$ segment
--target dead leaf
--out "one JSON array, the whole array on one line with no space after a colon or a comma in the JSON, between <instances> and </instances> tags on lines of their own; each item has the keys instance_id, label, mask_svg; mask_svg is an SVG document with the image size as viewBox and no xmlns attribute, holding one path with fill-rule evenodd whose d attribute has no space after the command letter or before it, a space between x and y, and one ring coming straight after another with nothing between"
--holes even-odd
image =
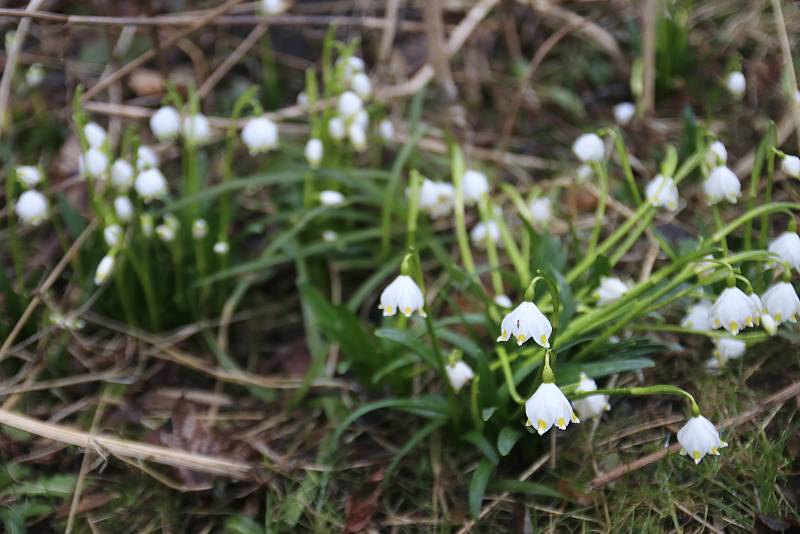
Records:
<instances>
[{"instance_id":1,"label":"dead leaf","mask_svg":"<svg viewBox=\"0 0 800 534\"><path fill-rule=\"evenodd\" d=\"M353 494L348 497L346 505L346 518L343 533L346 534L359 532L364 529L369 525L376 510L381 493L381 485L376 485L368 495L364 496L363 492L359 495ZM374 472L367 480L368 483L375 484L383 480L385 469L381 468Z\"/></svg>"},{"instance_id":2,"label":"dead leaf","mask_svg":"<svg viewBox=\"0 0 800 534\"><path fill-rule=\"evenodd\" d=\"M165 89L165 83L161 74L157 71L149 69L138 69L132 73L128 79L128 84L131 90L139 96L145 96L158 95L163 93Z\"/></svg>"}]
</instances>

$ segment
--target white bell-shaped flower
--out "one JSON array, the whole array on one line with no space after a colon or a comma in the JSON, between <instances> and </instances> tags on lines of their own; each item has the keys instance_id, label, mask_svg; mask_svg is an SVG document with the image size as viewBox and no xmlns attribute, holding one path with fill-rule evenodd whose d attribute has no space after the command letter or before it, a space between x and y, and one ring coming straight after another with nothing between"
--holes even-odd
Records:
<instances>
[{"instance_id":1,"label":"white bell-shaped flower","mask_svg":"<svg viewBox=\"0 0 800 534\"><path fill-rule=\"evenodd\" d=\"M108 254L102 258L97 267L94 278L94 283L97 285L101 285L107 281L113 271L115 260L114 255Z\"/></svg>"},{"instance_id":2,"label":"white bell-shaped flower","mask_svg":"<svg viewBox=\"0 0 800 534\"><path fill-rule=\"evenodd\" d=\"M436 218L447 216L452 212L454 204L454 189L452 184L444 182L435 182L425 178L421 186L419 203L420 208L428 212L431 217Z\"/></svg>"},{"instance_id":3,"label":"white bell-shaped flower","mask_svg":"<svg viewBox=\"0 0 800 534\"><path fill-rule=\"evenodd\" d=\"M167 193L167 182L160 170L156 168L150 168L140 173L135 180L134 186L137 193L145 203L149 203L153 200L163 198Z\"/></svg>"},{"instance_id":4,"label":"white bell-shaped flower","mask_svg":"<svg viewBox=\"0 0 800 534\"><path fill-rule=\"evenodd\" d=\"M464 385L474 378L474 373L470 366L463 361L459 360L453 364L446 365L445 370L449 381L453 389L457 392L461 390Z\"/></svg>"},{"instance_id":5,"label":"white bell-shaped flower","mask_svg":"<svg viewBox=\"0 0 800 534\"><path fill-rule=\"evenodd\" d=\"M712 305L708 300L703 300L690 307L685 316L681 322L682 327L700 331L708 331L712 330L712 325L710 317L710 312Z\"/></svg>"},{"instance_id":6,"label":"white bell-shaped flower","mask_svg":"<svg viewBox=\"0 0 800 534\"><path fill-rule=\"evenodd\" d=\"M332 230L326 230L322 232L322 237L325 242L331 243L335 242L338 238L338 234L336 231Z\"/></svg>"},{"instance_id":7,"label":"white bell-shaped flower","mask_svg":"<svg viewBox=\"0 0 800 534\"><path fill-rule=\"evenodd\" d=\"M611 410L607 395L592 395L580 399L574 400L572 404L575 410L582 419L590 419L600 416L603 412ZM578 392L589 392L597 390L596 382L584 373L580 373L580 381L575 391Z\"/></svg>"},{"instance_id":8,"label":"white bell-shaped flower","mask_svg":"<svg viewBox=\"0 0 800 534\"><path fill-rule=\"evenodd\" d=\"M584 163L579 166L576 171L576 183L582 183L586 182L590 178L591 178L594 172L590 164Z\"/></svg>"},{"instance_id":9,"label":"white bell-shaped flower","mask_svg":"<svg viewBox=\"0 0 800 534\"><path fill-rule=\"evenodd\" d=\"M205 219L200 218L193 220L192 227L192 235L195 240L201 240L205 238L208 234L209 229L208 224Z\"/></svg>"},{"instance_id":10,"label":"white bell-shaped flower","mask_svg":"<svg viewBox=\"0 0 800 534\"><path fill-rule=\"evenodd\" d=\"M722 364L725 364L728 360L741 358L745 354L747 346L744 341L731 337L721 337L715 340L715 348L714 353Z\"/></svg>"},{"instance_id":11,"label":"white bell-shaped flower","mask_svg":"<svg viewBox=\"0 0 800 534\"><path fill-rule=\"evenodd\" d=\"M593 294L597 300L598 306L604 306L616 302L630 290L627 284L618 278L614 277L602 277L599 286Z\"/></svg>"},{"instance_id":12,"label":"white bell-shaped flower","mask_svg":"<svg viewBox=\"0 0 800 534\"><path fill-rule=\"evenodd\" d=\"M689 455L697 465L707 454L718 455L720 449L729 445L721 440L718 431L710 421L701 415L693 416L676 434L681 447L681 455Z\"/></svg>"},{"instance_id":13,"label":"white bell-shaped flower","mask_svg":"<svg viewBox=\"0 0 800 534\"><path fill-rule=\"evenodd\" d=\"M539 345L545 348L550 348L549 339L552 333L552 326L550 322L534 303L529 301L524 301L504 317L501 323L501 335L497 338L497 342L504 342L513 337L519 346L523 344L531 338Z\"/></svg>"},{"instance_id":14,"label":"white bell-shaped flower","mask_svg":"<svg viewBox=\"0 0 800 534\"><path fill-rule=\"evenodd\" d=\"M228 241L218 241L214 244L213 249L214 253L221 256L228 254L230 248Z\"/></svg>"},{"instance_id":15,"label":"white bell-shaped flower","mask_svg":"<svg viewBox=\"0 0 800 534\"><path fill-rule=\"evenodd\" d=\"M769 243L768 248L769 252L778 256L782 262L786 262L792 268L800 271L800 236L795 232L788 231L783 233L775 239Z\"/></svg>"},{"instance_id":16,"label":"white bell-shaped flower","mask_svg":"<svg viewBox=\"0 0 800 534\"><path fill-rule=\"evenodd\" d=\"M131 221L134 215L134 208L130 199L127 196L121 195L114 198L114 209L117 217L120 221L125 222Z\"/></svg>"},{"instance_id":17,"label":"white bell-shaped flower","mask_svg":"<svg viewBox=\"0 0 800 534\"><path fill-rule=\"evenodd\" d=\"M29 165L25 165L23 166L18 166L15 170L16 176L25 188L32 188L42 182L42 174L38 167Z\"/></svg>"},{"instance_id":18,"label":"white bell-shaped flower","mask_svg":"<svg viewBox=\"0 0 800 534\"><path fill-rule=\"evenodd\" d=\"M353 122L347 129L348 138L354 149L359 152L363 152L367 146L367 139L365 129L360 124Z\"/></svg>"},{"instance_id":19,"label":"white bell-shaped flower","mask_svg":"<svg viewBox=\"0 0 800 534\"><path fill-rule=\"evenodd\" d=\"M330 190L326 190L319 193L320 203L324 206L330 207L334 207L341 206L345 202L345 198L343 194L337 191Z\"/></svg>"},{"instance_id":20,"label":"white bell-shaped flower","mask_svg":"<svg viewBox=\"0 0 800 534\"><path fill-rule=\"evenodd\" d=\"M507 309L511 308L513 304L511 300L507 295L503 294L499 294L494 297L493 301L496 305L502 308L506 308Z\"/></svg>"},{"instance_id":21,"label":"white bell-shaped flower","mask_svg":"<svg viewBox=\"0 0 800 534\"><path fill-rule=\"evenodd\" d=\"M379 135L385 142L389 142L394 141L395 137L395 131L394 124L387 118L383 118L380 122L378 126Z\"/></svg>"},{"instance_id":22,"label":"white bell-shaped flower","mask_svg":"<svg viewBox=\"0 0 800 534\"><path fill-rule=\"evenodd\" d=\"M343 72L345 80L349 80L358 73L361 73L365 71L366 67L365 63L363 59L357 56L350 56L344 61L343 68ZM343 61L341 58L339 62Z\"/></svg>"},{"instance_id":23,"label":"white bell-shaped flower","mask_svg":"<svg viewBox=\"0 0 800 534\"><path fill-rule=\"evenodd\" d=\"M351 123L359 125L364 130L368 129L370 122L369 115L366 109L362 109L351 119Z\"/></svg>"},{"instance_id":24,"label":"white bell-shaped flower","mask_svg":"<svg viewBox=\"0 0 800 534\"><path fill-rule=\"evenodd\" d=\"M483 194L488 193L489 189L489 183L486 175L482 172L472 169L467 169L463 176L463 190L464 200L466 204L473 204L478 203Z\"/></svg>"},{"instance_id":25,"label":"white bell-shaped flower","mask_svg":"<svg viewBox=\"0 0 800 534\"><path fill-rule=\"evenodd\" d=\"M706 162L713 167L723 166L726 164L728 155L725 145L717 140L709 145L706 155Z\"/></svg>"},{"instance_id":26,"label":"white bell-shaped flower","mask_svg":"<svg viewBox=\"0 0 800 534\"><path fill-rule=\"evenodd\" d=\"M746 90L746 80L744 74L739 71L733 71L726 76L725 84L727 89L734 97L738 98L742 97Z\"/></svg>"},{"instance_id":27,"label":"white bell-shaped flower","mask_svg":"<svg viewBox=\"0 0 800 534\"><path fill-rule=\"evenodd\" d=\"M151 131L156 138L161 141L167 141L176 138L180 131L181 125L181 118L179 113L173 106L161 106L150 118L149 122Z\"/></svg>"},{"instance_id":28,"label":"white bell-shaped flower","mask_svg":"<svg viewBox=\"0 0 800 534\"><path fill-rule=\"evenodd\" d=\"M167 223L163 223L156 226L155 231L156 235L165 243L171 243L175 238L177 234L178 229L173 225Z\"/></svg>"},{"instance_id":29,"label":"white bell-shaped flower","mask_svg":"<svg viewBox=\"0 0 800 534\"><path fill-rule=\"evenodd\" d=\"M182 125L182 134L189 144L200 145L209 141L211 137L211 127L208 119L204 114L197 113L183 118Z\"/></svg>"},{"instance_id":30,"label":"white bell-shaped flower","mask_svg":"<svg viewBox=\"0 0 800 534\"><path fill-rule=\"evenodd\" d=\"M762 299L764 307L764 312L772 318L778 326L787 321L793 323L797 322L798 314L800 314L800 300L792 284L788 282L779 282L772 285L763 295Z\"/></svg>"},{"instance_id":31,"label":"white bell-shaped flower","mask_svg":"<svg viewBox=\"0 0 800 534\"><path fill-rule=\"evenodd\" d=\"M133 167L127 160L121 159L117 159L111 167L111 182L114 187L121 191L127 191L133 184L135 172Z\"/></svg>"},{"instance_id":32,"label":"white bell-shaped flower","mask_svg":"<svg viewBox=\"0 0 800 534\"><path fill-rule=\"evenodd\" d=\"M45 71L43 66L38 63L34 63L29 67L25 73L25 85L29 88L35 88L39 86L44 80L45 76Z\"/></svg>"},{"instance_id":33,"label":"white bell-shaped flower","mask_svg":"<svg viewBox=\"0 0 800 534\"><path fill-rule=\"evenodd\" d=\"M242 141L248 149L250 154L254 155L272 150L278 147L279 139L278 125L267 117L262 116L248 120L243 129L241 135Z\"/></svg>"},{"instance_id":34,"label":"white bell-shaped flower","mask_svg":"<svg viewBox=\"0 0 800 534\"><path fill-rule=\"evenodd\" d=\"M288 2L285 0L260 0L259 6L262 12L267 15L279 15L285 12L288 8Z\"/></svg>"},{"instance_id":35,"label":"white bell-shaped flower","mask_svg":"<svg viewBox=\"0 0 800 534\"><path fill-rule=\"evenodd\" d=\"M339 115L345 119L350 119L360 112L363 108L363 103L360 97L352 91L346 91L339 96L337 108Z\"/></svg>"},{"instance_id":36,"label":"white bell-shaped flower","mask_svg":"<svg viewBox=\"0 0 800 534\"><path fill-rule=\"evenodd\" d=\"M404 275L398 275L382 292L380 298L380 303L378 307L382 310L384 316L394 316L398 311L409 318L413 312L417 311L422 317L426 316L424 309L424 299L421 290L414 280L410 276Z\"/></svg>"},{"instance_id":37,"label":"white bell-shaped flower","mask_svg":"<svg viewBox=\"0 0 800 534\"><path fill-rule=\"evenodd\" d=\"M710 311L710 319L714 328L723 328L735 336L742 329L749 326L753 326L755 321L758 316L758 311L752 299L749 298L747 294L735 287L729 287L724 289L715 302Z\"/></svg>"},{"instance_id":38,"label":"white bell-shaped flower","mask_svg":"<svg viewBox=\"0 0 800 534\"><path fill-rule=\"evenodd\" d=\"M531 397L525 402L525 410L529 425L533 426L541 436L553 426L565 431L570 422L579 423L580 421L573 410L571 404L561 390L553 383L542 383Z\"/></svg>"},{"instance_id":39,"label":"white bell-shaped flower","mask_svg":"<svg viewBox=\"0 0 800 534\"><path fill-rule=\"evenodd\" d=\"M543 229L548 226L552 218L552 203L550 199L546 197L539 197L532 200L528 206L530 218L532 225L538 229Z\"/></svg>"},{"instance_id":40,"label":"white bell-shaped flower","mask_svg":"<svg viewBox=\"0 0 800 534\"><path fill-rule=\"evenodd\" d=\"M316 138L312 138L307 141L304 150L304 155L311 168L315 169L319 167L323 158L324 152L324 147L322 141Z\"/></svg>"},{"instance_id":41,"label":"white bell-shaped flower","mask_svg":"<svg viewBox=\"0 0 800 534\"><path fill-rule=\"evenodd\" d=\"M796 156L792 155L788 155L782 158L781 167L784 172L788 175L794 178L800 178L800 158Z\"/></svg>"},{"instance_id":42,"label":"white bell-shaped flower","mask_svg":"<svg viewBox=\"0 0 800 534\"><path fill-rule=\"evenodd\" d=\"M81 172L89 177L97 179L104 179L109 164L108 157L102 150L93 147L81 156L80 163Z\"/></svg>"},{"instance_id":43,"label":"white bell-shaped flower","mask_svg":"<svg viewBox=\"0 0 800 534\"><path fill-rule=\"evenodd\" d=\"M728 167L722 166L718 166L712 170L707 179L704 181L703 186L708 206L713 205L723 200L736 204L737 200L741 193L741 184L738 177Z\"/></svg>"},{"instance_id":44,"label":"white bell-shaped flower","mask_svg":"<svg viewBox=\"0 0 800 534\"><path fill-rule=\"evenodd\" d=\"M152 147L145 145L140 145L137 150L136 168L139 172L147 169L158 167L159 163L159 156Z\"/></svg>"},{"instance_id":45,"label":"white bell-shaped flower","mask_svg":"<svg viewBox=\"0 0 800 534\"><path fill-rule=\"evenodd\" d=\"M119 244L123 233L122 228L116 224L112 224L105 227L103 231L103 237L106 244L109 248L113 248Z\"/></svg>"},{"instance_id":46,"label":"white bell-shaped flower","mask_svg":"<svg viewBox=\"0 0 800 534\"><path fill-rule=\"evenodd\" d=\"M47 198L38 191L32 189L23 192L20 196L15 205L15 212L22 223L29 225L36 226L46 219L49 205Z\"/></svg>"},{"instance_id":47,"label":"white bell-shaped flower","mask_svg":"<svg viewBox=\"0 0 800 534\"><path fill-rule=\"evenodd\" d=\"M343 119L337 116L329 119L328 124L328 132L331 138L337 141L343 140L347 134L347 130Z\"/></svg>"},{"instance_id":48,"label":"white bell-shaped flower","mask_svg":"<svg viewBox=\"0 0 800 534\"><path fill-rule=\"evenodd\" d=\"M83 127L83 132L89 147L98 149L102 147L107 138L107 134L104 128L94 122L90 122Z\"/></svg>"},{"instance_id":49,"label":"white bell-shaped flower","mask_svg":"<svg viewBox=\"0 0 800 534\"><path fill-rule=\"evenodd\" d=\"M674 211L678 209L679 198L678 189L673 179L669 177L659 174L647 184L645 192L648 201L655 207L662 207L670 211Z\"/></svg>"},{"instance_id":50,"label":"white bell-shaped flower","mask_svg":"<svg viewBox=\"0 0 800 534\"><path fill-rule=\"evenodd\" d=\"M350 87L353 92L357 94L362 101L368 100L372 94L372 85L369 77L364 72L360 72L353 75L350 79Z\"/></svg>"},{"instance_id":51,"label":"white bell-shaped flower","mask_svg":"<svg viewBox=\"0 0 800 534\"><path fill-rule=\"evenodd\" d=\"M487 233L495 243L501 245L499 228L497 224L493 219L487 222L488 223L481 222L475 225L470 232L470 240L477 246L484 247L486 244Z\"/></svg>"},{"instance_id":52,"label":"white bell-shaped flower","mask_svg":"<svg viewBox=\"0 0 800 534\"><path fill-rule=\"evenodd\" d=\"M630 102L623 102L614 106L613 111L614 118L616 123L621 126L624 126L629 124L636 112L636 108L634 104Z\"/></svg>"},{"instance_id":53,"label":"white bell-shaped flower","mask_svg":"<svg viewBox=\"0 0 800 534\"><path fill-rule=\"evenodd\" d=\"M597 135L593 133L588 133L580 136L576 139L572 146L572 150L579 160L585 163L603 160L605 148L602 139Z\"/></svg>"}]
</instances>

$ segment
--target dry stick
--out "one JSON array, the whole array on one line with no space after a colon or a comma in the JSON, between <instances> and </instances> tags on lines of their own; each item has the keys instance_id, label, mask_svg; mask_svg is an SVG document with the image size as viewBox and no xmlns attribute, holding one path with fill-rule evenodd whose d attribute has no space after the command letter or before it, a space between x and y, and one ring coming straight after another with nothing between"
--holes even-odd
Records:
<instances>
[{"instance_id":1,"label":"dry stick","mask_svg":"<svg viewBox=\"0 0 800 534\"><path fill-rule=\"evenodd\" d=\"M229 55L203 83L198 90L198 98L203 99L217 84L242 58L258 41L268 28L267 22L263 22L255 27L233 52Z\"/></svg>"},{"instance_id":2,"label":"dry stick","mask_svg":"<svg viewBox=\"0 0 800 534\"><path fill-rule=\"evenodd\" d=\"M385 16L384 20L385 24L382 35L380 47L378 56L379 64L383 65L387 64L393 45L394 40L397 30L398 14L401 0L387 0Z\"/></svg>"},{"instance_id":3,"label":"dry stick","mask_svg":"<svg viewBox=\"0 0 800 534\"><path fill-rule=\"evenodd\" d=\"M657 11L659 0L647 0L645 4L643 19L644 49L643 90L641 106L642 115L645 115L653 109L655 93L655 53L656 25Z\"/></svg>"},{"instance_id":4,"label":"dry stick","mask_svg":"<svg viewBox=\"0 0 800 534\"><path fill-rule=\"evenodd\" d=\"M157 55L156 49L150 49L110 75L102 79L94 86L83 94L82 100L85 101L98 95L110 85L122 78L143 65ZM229 0L222 5L212 10L194 22L189 26L176 34L163 43L162 49L169 48L199 29L206 25L212 20L228 11L243 0Z\"/></svg>"},{"instance_id":5,"label":"dry stick","mask_svg":"<svg viewBox=\"0 0 800 534\"><path fill-rule=\"evenodd\" d=\"M151 445L102 434L95 435L63 425L49 423L5 410L0 409L0 424L4 425L57 442L89 449L101 455L106 451L116 456L156 462L162 464L212 474L220 475L242 480L258 480L263 478L263 471L259 466L227 458L193 453L177 449Z\"/></svg>"},{"instance_id":6,"label":"dry stick","mask_svg":"<svg viewBox=\"0 0 800 534\"><path fill-rule=\"evenodd\" d=\"M667 455L680 449L680 444L676 443L667 448L662 449L595 477L589 484L589 490L593 490L601 487L629 473L651 464L661 459ZM776 403L783 403L796 396L800 395L800 380L762 400L753 407L738 416L726 419L720 424L720 428L734 428L748 421L763 411L769 406Z\"/></svg>"},{"instance_id":7,"label":"dry stick","mask_svg":"<svg viewBox=\"0 0 800 534\"><path fill-rule=\"evenodd\" d=\"M791 134L794 128L794 113L791 109L781 118L776 128L777 132L778 145L783 144ZM748 179L754 165L755 153L756 149L754 147L748 154L741 158L733 169L736 175L742 179Z\"/></svg>"},{"instance_id":8,"label":"dry stick","mask_svg":"<svg viewBox=\"0 0 800 534\"><path fill-rule=\"evenodd\" d=\"M772 0L772 6L778 31L782 54L791 87L789 98L790 106L793 113L794 121L797 134L798 151L800 152L800 103L797 102L797 81L789 39L783 14L780 0Z\"/></svg>"},{"instance_id":9,"label":"dry stick","mask_svg":"<svg viewBox=\"0 0 800 534\"><path fill-rule=\"evenodd\" d=\"M31 18L25 17L19 22L11 49L6 60L0 85L0 138L2 138L3 130L6 123L6 111L10 96L11 86L19 57L25 37L31 24ZM36 10L44 0L31 0L23 13L27 13Z\"/></svg>"},{"instance_id":10,"label":"dry stick","mask_svg":"<svg viewBox=\"0 0 800 534\"><path fill-rule=\"evenodd\" d=\"M94 230L96 226L96 221L92 221L70 247L66 253L53 270L39 287L20 318L0 348L0 362L6 357L10 348L41 301L41 295L46 293Z\"/></svg>"}]
</instances>

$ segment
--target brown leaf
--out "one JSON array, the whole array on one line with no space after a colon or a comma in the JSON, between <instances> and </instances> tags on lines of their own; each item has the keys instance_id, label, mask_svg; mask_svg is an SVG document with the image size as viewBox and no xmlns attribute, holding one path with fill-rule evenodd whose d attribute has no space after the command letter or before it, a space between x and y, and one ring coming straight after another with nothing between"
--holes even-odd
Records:
<instances>
[{"instance_id":1,"label":"brown leaf","mask_svg":"<svg viewBox=\"0 0 800 534\"><path fill-rule=\"evenodd\" d=\"M345 525L343 531L344 534L355 533L364 529L369 525L376 510L381 493L381 485L376 485L372 491L366 495L350 495L347 500L346 507L346 516ZM383 480L386 469L382 468L375 471L367 480L368 483L375 484Z\"/></svg>"},{"instance_id":2,"label":"brown leaf","mask_svg":"<svg viewBox=\"0 0 800 534\"><path fill-rule=\"evenodd\" d=\"M165 84L162 75L157 71L149 69L138 69L131 74L128 80L128 84L131 90L139 96L145 96L158 95L163 93L165 89Z\"/></svg>"}]
</instances>

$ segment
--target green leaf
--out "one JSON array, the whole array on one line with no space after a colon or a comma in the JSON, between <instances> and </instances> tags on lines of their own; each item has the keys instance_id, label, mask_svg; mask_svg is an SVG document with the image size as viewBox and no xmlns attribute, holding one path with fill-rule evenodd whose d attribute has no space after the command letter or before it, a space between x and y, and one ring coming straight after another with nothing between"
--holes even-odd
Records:
<instances>
[{"instance_id":1,"label":"green leaf","mask_svg":"<svg viewBox=\"0 0 800 534\"><path fill-rule=\"evenodd\" d=\"M495 464L487 459L483 459L477 467L470 482L469 495L468 500L470 513L473 518L479 518L481 506L488 481L495 468Z\"/></svg>"},{"instance_id":2,"label":"green leaf","mask_svg":"<svg viewBox=\"0 0 800 534\"><path fill-rule=\"evenodd\" d=\"M237 515L227 519L225 523L225 532L233 534L264 534L264 529L252 519L243 515Z\"/></svg>"},{"instance_id":3,"label":"green leaf","mask_svg":"<svg viewBox=\"0 0 800 534\"><path fill-rule=\"evenodd\" d=\"M482 409L481 414L482 420L485 422L489 420L494 414L497 410L497 407L493 406L490 407Z\"/></svg>"},{"instance_id":4,"label":"green leaf","mask_svg":"<svg viewBox=\"0 0 800 534\"><path fill-rule=\"evenodd\" d=\"M511 427L504 427L499 433L497 441L497 448L501 456L507 456L513 448L516 443L523 434L519 431Z\"/></svg>"},{"instance_id":5,"label":"green leaf","mask_svg":"<svg viewBox=\"0 0 800 534\"><path fill-rule=\"evenodd\" d=\"M59 474L51 477L45 477L33 482L25 482L11 486L1 493L0 495L50 496L51 497L67 497L72 493L77 477L71 474Z\"/></svg>"},{"instance_id":6,"label":"green leaf","mask_svg":"<svg viewBox=\"0 0 800 534\"><path fill-rule=\"evenodd\" d=\"M551 497L556 498L565 499L565 496L548 485L527 481L522 481L511 479L494 479L487 486L493 491L498 491L514 493L522 493L530 495Z\"/></svg>"},{"instance_id":7,"label":"green leaf","mask_svg":"<svg viewBox=\"0 0 800 534\"><path fill-rule=\"evenodd\" d=\"M432 368L438 368L435 354L408 330L402 330L391 328L380 328L374 332L378 338L390 340L403 345L429 364Z\"/></svg>"},{"instance_id":8,"label":"green leaf","mask_svg":"<svg viewBox=\"0 0 800 534\"><path fill-rule=\"evenodd\" d=\"M486 458L495 465L499 463L499 458L495 449L486 437L476 430L473 430L464 435L462 439L472 444L482 452Z\"/></svg>"},{"instance_id":9,"label":"green leaf","mask_svg":"<svg viewBox=\"0 0 800 534\"><path fill-rule=\"evenodd\" d=\"M443 418L447 416L448 412L448 403L443 397L437 396L425 396L412 399L387 399L373 402L365 405L352 412L337 428L332 439L334 446L339 440L344 431L359 418L371 412L382 409L389 408L403 411L431 419L436 418Z\"/></svg>"},{"instance_id":10,"label":"green leaf","mask_svg":"<svg viewBox=\"0 0 800 534\"><path fill-rule=\"evenodd\" d=\"M557 382L560 384L570 384L578 381L581 372L585 372L589 377L600 377L627 371L633 371L645 368L651 368L655 366L655 362L648 358L635 358L631 359L617 359L600 362L582 363L566 363L559 366L557 376Z\"/></svg>"}]
</instances>

